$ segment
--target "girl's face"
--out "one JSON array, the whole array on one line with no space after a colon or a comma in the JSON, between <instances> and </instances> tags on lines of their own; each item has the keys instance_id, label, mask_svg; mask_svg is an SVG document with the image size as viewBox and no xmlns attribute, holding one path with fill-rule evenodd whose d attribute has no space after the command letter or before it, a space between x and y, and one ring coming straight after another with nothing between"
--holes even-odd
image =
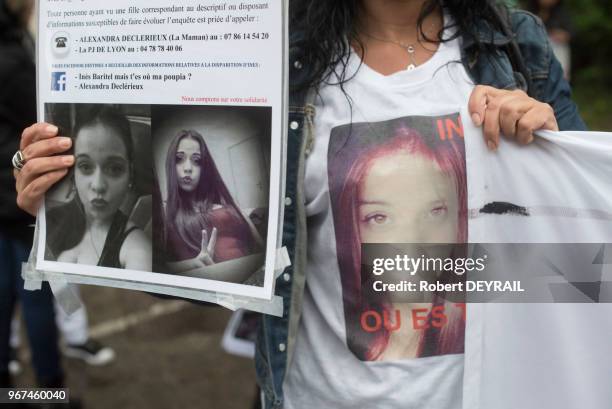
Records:
<instances>
[{"instance_id":1,"label":"girl's face","mask_svg":"<svg viewBox=\"0 0 612 409\"><path fill-rule=\"evenodd\" d=\"M200 146L199 142L189 137L185 137L179 142L176 153L176 168L179 186L183 191L190 192L195 191L198 186L201 175L201 163L202 159Z\"/></svg>"},{"instance_id":2,"label":"girl's face","mask_svg":"<svg viewBox=\"0 0 612 409\"><path fill-rule=\"evenodd\" d=\"M97 220L104 220L112 218L122 203L129 189L130 173L130 166L126 147L121 137L113 130L101 124L97 124L80 129L75 144L75 183L78 194L87 215Z\"/></svg>"},{"instance_id":3,"label":"girl's face","mask_svg":"<svg viewBox=\"0 0 612 409\"><path fill-rule=\"evenodd\" d=\"M438 165L422 156L403 151L384 156L373 160L365 176L360 183L358 208L361 243L455 243L457 239L458 213L458 200L454 179L442 172Z\"/></svg>"}]
</instances>

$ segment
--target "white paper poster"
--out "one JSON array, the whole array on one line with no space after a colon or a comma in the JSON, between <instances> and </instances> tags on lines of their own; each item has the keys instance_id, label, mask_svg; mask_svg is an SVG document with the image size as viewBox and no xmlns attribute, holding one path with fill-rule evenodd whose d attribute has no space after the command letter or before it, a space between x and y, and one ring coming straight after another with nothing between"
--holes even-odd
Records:
<instances>
[{"instance_id":1,"label":"white paper poster","mask_svg":"<svg viewBox=\"0 0 612 409\"><path fill-rule=\"evenodd\" d=\"M272 297L280 221L285 89L285 2L264 0L188 1L150 0L142 1L40 0L38 5L39 27L38 64L39 120L59 126L61 136L71 136L76 163L72 170L48 195L39 215L38 270L190 289L266 299Z\"/></svg>"}]
</instances>

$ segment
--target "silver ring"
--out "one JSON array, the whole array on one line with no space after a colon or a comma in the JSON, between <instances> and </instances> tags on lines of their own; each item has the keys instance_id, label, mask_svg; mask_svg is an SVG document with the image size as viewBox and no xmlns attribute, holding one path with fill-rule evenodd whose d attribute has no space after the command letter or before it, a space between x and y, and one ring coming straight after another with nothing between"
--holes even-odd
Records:
<instances>
[{"instance_id":1,"label":"silver ring","mask_svg":"<svg viewBox=\"0 0 612 409\"><path fill-rule=\"evenodd\" d=\"M26 161L23 154L20 149L13 155L12 160L12 164L15 169L19 171L23 168L26 162Z\"/></svg>"}]
</instances>

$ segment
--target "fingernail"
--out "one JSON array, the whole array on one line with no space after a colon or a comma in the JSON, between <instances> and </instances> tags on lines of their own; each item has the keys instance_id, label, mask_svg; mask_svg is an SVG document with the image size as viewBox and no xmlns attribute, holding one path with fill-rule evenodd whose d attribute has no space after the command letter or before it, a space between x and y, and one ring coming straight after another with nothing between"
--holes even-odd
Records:
<instances>
[{"instance_id":1,"label":"fingernail","mask_svg":"<svg viewBox=\"0 0 612 409\"><path fill-rule=\"evenodd\" d=\"M67 165L72 165L74 162L74 158L71 154L70 156L67 156L63 157L63 163Z\"/></svg>"},{"instance_id":2,"label":"fingernail","mask_svg":"<svg viewBox=\"0 0 612 409\"><path fill-rule=\"evenodd\" d=\"M489 149L489 150L494 151L496 150L497 146L493 141L489 140L488 142L487 140L487 145Z\"/></svg>"},{"instance_id":3,"label":"fingernail","mask_svg":"<svg viewBox=\"0 0 612 409\"><path fill-rule=\"evenodd\" d=\"M60 147L64 148L68 148L71 146L72 142L71 138L67 137L61 137L59 141L59 143Z\"/></svg>"},{"instance_id":4,"label":"fingernail","mask_svg":"<svg viewBox=\"0 0 612 409\"><path fill-rule=\"evenodd\" d=\"M58 127L53 125L48 125L45 130L48 134L52 135L56 135L58 132Z\"/></svg>"},{"instance_id":5,"label":"fingernail","mask_svg":"<svg viewBox=\"0 0 612 409\"><path fill-rule=\"evenodd\" d=\"M473 122L476 126L480 126L481 122L481 118L479 114L477 113L473 113L471 117Z\"/></svg>"}]
</instances>

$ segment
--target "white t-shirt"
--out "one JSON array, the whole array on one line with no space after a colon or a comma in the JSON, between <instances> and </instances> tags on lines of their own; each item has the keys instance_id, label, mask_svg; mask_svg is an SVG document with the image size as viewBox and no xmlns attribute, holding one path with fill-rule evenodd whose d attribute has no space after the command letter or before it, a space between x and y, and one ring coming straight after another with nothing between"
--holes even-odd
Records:
<instances>
[{"instance_id":1,"label":"white t-shirt","mask_svg":"<svg viewBox=\"0 0 612 409\"><path fill-rule=\"evenodd\" d=\"M609 409L612 405L612 248L609 244L605 248L603 261L595 261L602 247L596 244L585 251L579 246L551 259L565 275L557 277L549 277L551 294L583 298L586 303L496 304L468 304L466 337L464 389L464 409L471 409L573 409L578 408ZM479 243L612 243L612 133L543 131L532 145L524 147L511 143L502 143L498 153L488 152L481 140L466 140L469 201L470 208L479 209L488 203L497 202L513 203L525 209L529 217L506 215L487 215L469 219L469 241ZM589 303L589 297L599 298L600 303ZM542 249L533 244L533 252ZM473 126L466 124L466 132Z\"/></svg>"},{"instance_id":2,"label":"white t-shirt","mask_svg":"<svg viewBox=\"0 0 612 409\"><path fill-rule=\"evenodd\" d=\"M380 329L372 314L363 322L354 319L359 306L361 284L354 258L347 257L359 242L437 241L448 238L449 224L440 216L450 215L466 201L470 243L612 243L612 133L543 133L527 148L503 141L497 153L487 152L480 130L471 125L466 104L473 86L461 64L448 62L459 60L458 42L443 44L433 58L415 71L383 77L364 65L345 87L352 103L352 110L338 86L324 86L317 104L315 143L307 163L306 182L309 245L306 289L295 354L284 387L286 409L321 407L363 408L566 409L582 408L607 409L612 401L612 390L609 386L612 364L612 304L468 304L464 354L408 343L403 346L391 337L366 337L358 331ZM435 178L429 158L436 158L438 167L459 180L461 171L448 172L458 155L448 155L444 141L460 151L459 134L463 134L467 191L458 193L453 204L443 177ZM609 244L598 284L584 268L588 288L599 285L599 294L606 303L612 299L612 258ZM478 210L493 202L511 203L524 208L529 218L508 214L479 214ZM400 214L400 219L413 224L399 229L385 230L394 224L398 202L413 210L433 202L427 217L417 224L416 210ZM392 315L386 321L390 334L397 324ZM412 172L413 178L398 178L399 171ZM564 288L578 294L582 289L570 285ZM394 191L393 202L380 199ZM355 71L358 61L353 57L349 68ZM418 201L437 193L437 200ZM419 183L437 188L419 190ZM421 193L412 199L404 191ZM466 233L458 226L457 240ZM405 188L392 183L404 179ZM377 305L382 317L386 306ZM420 138L405 130L416 130ZM463 120L461 128L456 111Z\"/></svg>"},{"instance_id":3,"label":"white t-shirt","mask_svg":"<svg viewBox=\"0 0 612 409\"><path fill-rule=\"evenodd\" d=\"M369 408L402 409L414 408L461 409L464 362L464 320L458 307L450 305L448 331L426 330L419 326L429 314L428 305L421 305L415 318L413 305L397 304L389 300L371 301L364 293L366 277L361 277L359 270L359 243L364 242L394 243L415 242L452 242L466 239L466 193L464 139L482 137L478 130L466 135L462 125L469 117L463 110L474 86L460 61L460 40L443 43L431 59L414 70L383 76L361 63L356 55L350 57L347 78L356 73L344 86L350 102L337 84L322 87L316 105L314 145L306 164L305 186L308 223L308 257L303 311L296 343L294 358L284 385L285 409L328 408L340 409Z\"/></svg>"}]
</instances>

